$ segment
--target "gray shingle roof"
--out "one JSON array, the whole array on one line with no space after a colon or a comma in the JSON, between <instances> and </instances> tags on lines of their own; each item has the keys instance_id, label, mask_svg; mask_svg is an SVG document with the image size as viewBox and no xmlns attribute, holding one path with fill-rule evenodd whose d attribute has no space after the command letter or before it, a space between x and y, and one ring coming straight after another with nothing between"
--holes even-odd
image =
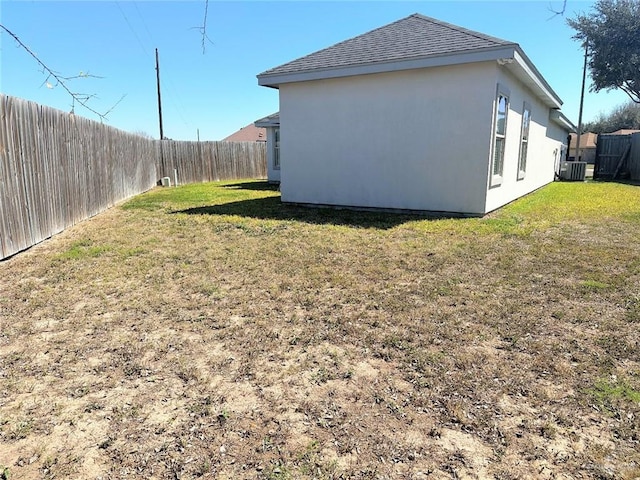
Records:
<instances>
[{"instance_id":1,"label":"gray shingle roof","mask_svg":"<svg viewBox=\"0 0 640 480\"><path fill-rule=\"evenodd\" d=\"M267 127L278 126L280 123L279 116L279 112L276 112L272 114L260 119L255 121L254 124L258 127Z\"/></svg>"},{"instance_id":2,"label":"gray shingle roof","mask_svg":"<svg viewBox=\"0 0 640 480\"><path fill-rule=\"evenodd\" d=\"M417 14L402 19L308 55L263 72L258 76L285 74L369 64L415 59L483 50L517 44Z\"/></svg>"}]
</instances>

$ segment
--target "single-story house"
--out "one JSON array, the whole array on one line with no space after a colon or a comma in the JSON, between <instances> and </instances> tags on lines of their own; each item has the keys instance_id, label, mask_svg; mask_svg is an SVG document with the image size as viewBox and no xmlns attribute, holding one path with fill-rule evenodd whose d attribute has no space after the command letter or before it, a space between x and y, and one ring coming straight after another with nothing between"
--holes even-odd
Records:
<instances>
[{"instance_id":1,"label":"single-story house","mask_svg":"<svg viewBox=\"0 0 640 480\"><path fill-rule=\"evenodd\" d=\"M586 162L594 165L596 152L596 144L598 135L595 133L587 132L580 135L580 158L576 158L577 138L577 133L570 133L571 139L569 149L569 160Z\"/></svg>"},{"instance_id":2,"label":"single-story house","mask_svg":"<svg viewBox=\"0 0 640 480\"><path fill-rule=\"evenodd\" d=\"M576 128L559 110L562 102L519 45L418 14L413 15L258 74L258 84L278 89L280 106L272 158L280 170L282 202L328 206L483 215L552 181L566 152L568 133Z\"/></svg>"},{"instance_id":3,"label":"single-story house","mask_svg":"<svg viewBox=\"0 0 640 480\"><path fill-rule=\"evenodd\" d=\"M222 141L241 142L267 142L267 133L265 128L261 128L254 125L254 123L251 123L223 139Z\"/></svg>"}]
</instances>

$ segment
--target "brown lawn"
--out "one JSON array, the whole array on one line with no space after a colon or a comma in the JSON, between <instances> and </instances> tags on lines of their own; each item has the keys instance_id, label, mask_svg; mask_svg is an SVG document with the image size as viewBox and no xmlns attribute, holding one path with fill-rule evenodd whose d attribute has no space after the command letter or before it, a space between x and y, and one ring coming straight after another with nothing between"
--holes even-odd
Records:
<instances>
[{"instance_id":1,"label":"brown lawn","mask_svg":"<svg viewBox=\"0 0 640 480\"><path fill-rule=\"evenodd\" d=\"M154 191L98 216L0 264L0 479L241 478L272 479L573 478L640 479L640 187L610 184L554 184L483 219L439 219L282 206L275 191L258 182L195 185Z\"/></svg>"}]
</instances>

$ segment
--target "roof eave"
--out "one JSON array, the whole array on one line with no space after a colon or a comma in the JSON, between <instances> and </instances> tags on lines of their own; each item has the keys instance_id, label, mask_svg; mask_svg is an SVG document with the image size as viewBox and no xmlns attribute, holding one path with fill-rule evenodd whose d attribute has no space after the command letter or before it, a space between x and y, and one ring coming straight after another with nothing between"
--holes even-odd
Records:
<instances>
[{"instance_id":1,"label":"roof eave","mask_svg":"<svg viewBox=\"0 0 640 480\"><path fill-rule=\"evenodd\" d=\"M577 128L561 111L557 110L551 110L550 115L550 119L559 125L563 127L571 133L576 133Z\"/></svg>"},{"instance_id":2,"label":"roof eave","mask_svg":"<svg viewBox=\"0 0 640 480\"><path fill-rule=\"evenodd\" d=\"M557 109L561 107L563 103L559 96L553 90L519 46L514 50L513 61L504 64L506 68L514 74L524 83L536 93L550 108Z\"/></svg>"},{"instance_id":3,"label":"roof eave","mask_svg":"<svg viewBox=\"0 0 640 480\"><path fill-rule=\"evenodd\" d=\"M275 122L276 121L264 121L258 120L253 124L257 127L266 128L273 127L277 127L280 125L279 121Z\"/></svg>"},{"instance_id":4,"label":"roof eave","mask_svg":"<svg viewBox=\"0 0 640 480\"><path fill-rule=\"evenodd\" d=\"M332 68L328 68L286 73L262 73L257 76L259 85L277 88L281 84L305 81L318 80L379 73L443 66L455 65L495 60L507 57L512 58L517 45L511 44L491 48L444 55L431 56L413 59L405 59L393 61L372 63L360 65L354 65Z\"/></svg>"},{"instance_id":5,"label":"roof eave","mask_svg":"<svg viewBox=\"0 0 640 480\"><path fill-rule=\"evenodd\" d=\"M271 127L277 127L280 125L279 116L279 112L274 113L268 116L255 121L254 124L257 127L262 127L266 128Z\"/></svg>"},{"instance_id":6,"label":"roof eave","mask_svg":"<svg viewBox=\"0 0 640 480\"><path fill-rule=\"evenodd\" d=\"M537 69L517 44L509 44L485 49L412 59L407 59L358 65L293 72L281 73L262 73L257 76L259 85L276 88L283 84L296 82L337 78L367 74L382 73L414 69L455 65L488 61L497 61L503 65L527 85L551 108L558 108L562 107L562 101L545 80Z\"/></svg>"}]
</instances>

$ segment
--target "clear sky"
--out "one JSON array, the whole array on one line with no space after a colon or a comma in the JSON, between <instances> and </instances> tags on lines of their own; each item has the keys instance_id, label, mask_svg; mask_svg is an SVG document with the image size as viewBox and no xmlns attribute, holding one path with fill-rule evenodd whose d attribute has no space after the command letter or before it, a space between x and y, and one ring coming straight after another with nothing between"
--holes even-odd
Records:
<instances>
[{"instance_id":1,"label":"clear sky","mask_svg":"<svg viewBox=\"0 0 640 480\"><path fill-rule=\"evenodd\" d=\"M165 137L183 140L196 140L198 129L202 140L219 140L255 120L278 110L278 90L258 86L256 75L268 69L412 14L419 13L518 43L564 102L563 112L577 125L583 57L579 43L571 39L572 31L561 16L554 17L549 8L561 8L562 1L416 1L406 2L366 1L317 2L313 1L209 1L207 31L212 43L206 42L203 55L199 27L203 25L205 1L163 1L141 0L100 1L64 1L0 0L0 21L34 51L45 64L61 75L71 77L83 72L102 77L70 80L69 84L74 91L96 95L88 104L98 112L105 112L126 95L108 116L107 123L118 128L159 137L154 49L159 49ZM47 76L31 57L4 32L0 36L0 91L66 111L71 110L71 98L61 87L47 88ZM623 92L587 93L583 119L589 121L628 100ZM593 2L568 0L565 17L589 10ZM94 115L77 106L76 114L96 119Z\"/></svg>"}]
</instances>

